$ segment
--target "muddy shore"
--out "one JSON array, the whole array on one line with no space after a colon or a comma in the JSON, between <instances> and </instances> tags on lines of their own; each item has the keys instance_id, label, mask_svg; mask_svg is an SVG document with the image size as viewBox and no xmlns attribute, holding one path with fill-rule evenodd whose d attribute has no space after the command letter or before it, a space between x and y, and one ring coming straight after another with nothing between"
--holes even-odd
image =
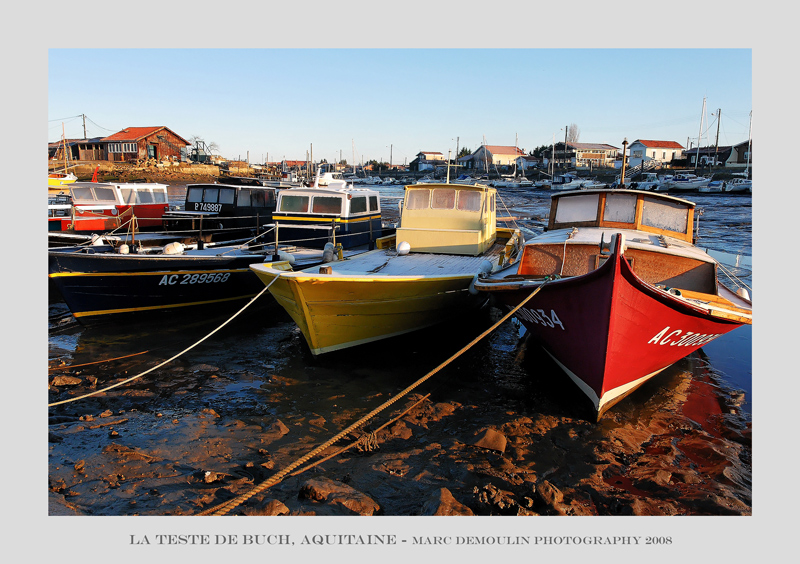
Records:
<instances>
[{"instance_id":1,"label":"muddy shore","mask_svg":"<svg viewBox=\"0 0 800 564\"><path fill-rule=\"evenodd\" d=\"M724 388L700 352L684 359L645 385L595 424L572 385L510 321L434 378L276 484L225 510L226 515L751 515L751 432L749 419L739 412L737 392ZM425 338L394 344L409 354L393 368L370 369L386 362L386 350L366 352L356 363L346 356L314 363L291 320L273 311L270 322L252 320L226 331L200 354L189 353L138 381L86 399L49 408L50 515L199 515L252 490L359 419L449 356L424 344ZM93 392L157 364L191 335L176 328L157 337L164 350L124 358L112 332L81 333L77 349L60 348L60 339L50 338L49 402L55 402ZM445 340L440 349L453 352L501 315L490 308L482 320L466 325ZM304 471L304 467L349 445L349 449ZM78 366L91 359L97 362L100 349L108 362ZM51 321L62 310L51 303ZM428 341L441 336L434 331L423 335Z\"/></svg>"}]
</instances>

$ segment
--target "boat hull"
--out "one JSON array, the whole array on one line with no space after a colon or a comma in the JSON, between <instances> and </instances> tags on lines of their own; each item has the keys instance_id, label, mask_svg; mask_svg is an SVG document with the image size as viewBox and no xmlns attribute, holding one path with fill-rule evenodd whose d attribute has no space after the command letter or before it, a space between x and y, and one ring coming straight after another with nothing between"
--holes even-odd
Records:
<instances>
[{"instance_id":1,"label":"boat hull","mask_svg":"<svg viewBox=\"0 0 800 564\"><path fill-rule=\"evenodd\" d=\"M76 319L87 324L137 314L182 310L198 310L250 299L263 290L263 285L250 269L249 264L263 261L263 255L205 256L155 256L117 255L110 253L94 254L70 251L49 251L49 281L60 293Z\"/></svg>"},{"instance_id":2,"label":"boat hull","mask_svg":"<svg viewBox=\"0 0 800 564\"><path fill-rule=\"evenodd\" d=\"M478 307L489 299L469 290L475 275L427 277L411 276L394 276L390 277L318 274L288 271L288 263L267 263L250 266L300 328L313 354L318 355L407 333L437 324Z\"/></svg>"},{"instance_id":3,"label":"boat hull","mask_svg":"<svg viewBox=\"0 0 800 564\"><path fill-rule=\"evenodd\" d=\"M616 250L602 266L584 275L550 281L517 312L516 316L547 352L592 402L598 418L609 408L656 374L711 341L743 324L742 320L718 317L699 305L692 305L639 279L622 255L618 237ZM543 283L536 283L509 285L504 289L487 284L475 284L479 290L488 290L507 306L516 307Z\"/></svg>"}]
</instances>

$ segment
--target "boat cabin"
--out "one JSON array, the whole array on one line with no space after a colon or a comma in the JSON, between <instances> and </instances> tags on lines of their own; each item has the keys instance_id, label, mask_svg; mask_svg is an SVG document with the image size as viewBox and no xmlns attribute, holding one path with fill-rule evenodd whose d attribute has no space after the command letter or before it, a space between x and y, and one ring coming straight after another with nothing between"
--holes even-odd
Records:
<instances>
[{"instance_id":1,"label":"boat cabin","mask_svg":"<svg viewBox=\"0 0 800 564\"><path fill-rule=\"evenodd\" d=\"M355 188L345 182L339 173L327 173L316 180L314 186L306 188L295 188L279 191L277 207L273 217L278 239L282 242L304 247L321 248L328 242L341 245L346 249L364 245L372 245L376 239L383 236L380 195L376 190Z\"/></svg>"},{"instance_id":2,"label":"boat cabin","mask_svg":"<svg viewBox=\"0 0 800 564\"><path fill-rule=\"evenodd\" d=\"M205 221L205 227L222 229L247 227L255 228L270 221L276 205L276 188L268 186L264 186L262 182L255 179L243 179L232 177L226 179L226 183L211 183L191 184L187 186L183 209L170 211L164 218L164 229L199 229L201 221Z\"/></svg>"},{"instance_id":3,"label":"boat cabin","mask_svg":"<svg viewBox=\"0 0 800 564\"><path fill-rule=\"evenodd\" d=\"M631 190L579 190L552 195L548 231L576 227L593 227L638 230L666 236L692 243L693 233L694 203L689 201L664 194L647 193Z\"/></svg>"},{"instance_id":4,"label":"boat cabin","mask_svg":"<svg viewBox=\"0 0 800 564\"><path fill-rule=\"evenodd\" d=\"M138 228L161 227L161 217L169 209L167 185L155 183L113 183L75 182L64 187L68 189L73 208L74 215L92 214L94 216L104 216L115 220L108 229L119 227L122 223L135 216ZM74 223L70 230L76 230L78 224ZM91 227L87 225L87 229L97 229L97 227Z\"/></svg>"},{"instance_id":5,"label":"boat cabin","mask_svg":"<svg viewBox=\"0 0 800 564\"><path fill-rule=\"evenodd\" d=\"M427 184L406 185L400 223L396 235L396 242L407 242L413 252L424 252L476 256L484 252L494 244L496 237L496 213L495 204L496 190L485 185Z\"/></svg>"}]
</instances>

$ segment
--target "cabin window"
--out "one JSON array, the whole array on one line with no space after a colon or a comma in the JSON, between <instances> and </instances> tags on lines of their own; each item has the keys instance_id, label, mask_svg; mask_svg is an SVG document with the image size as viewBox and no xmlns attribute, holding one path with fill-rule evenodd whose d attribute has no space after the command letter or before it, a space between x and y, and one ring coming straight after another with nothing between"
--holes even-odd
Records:
<instances>
[{"instance_id":1,"label":"cabin window","mask_svg":"<svg viewBox=\"0 0 800 564\"><path fill-rule=\"evenodd\" d=\"M166 190L154 190L153 193L154 202L159 203L166 203L168 200L167 194Z\"/></svg>"},{"instance_id":2,"label":"cabin window","mask_svg":"<svg viewBox=\"0 0 800 564\"><path fill-rule=\"evenodd\" d=\"M678 202L660 201L645 196L642 215L642 224L647 226L687 234L688 224L689 210L686 205Z\"/></svg>"},{"instance_id":3,"label":"cabin window","mask_svg":"<svg viewBox=\"0 0 800 564\"><path fill-rule=\"evenodd\" d=\"M354 214L357 213L363 213L367 212L367 197L354 197L350 202L350 212Z\"/></svg>"},{"instance_id":4,"label":"cabin window","mask_svg":"<svg viewBox=\"0 0 800 564\"><path fill-rule=\"evenodd\" d=\"M406 208L415 210L428 208L430 195L430 190L424 189L416 189L408 191Z\"/></svg>"},{"instance_id":5,"label":"cabin window","mask_svg":"<svg viewBox=\"0 0 800 564\"><path fill-rule=\"evenodd\" d=\"M216 203L218 200L219 188L204 188L203 202L210 203Z\"/></svg>"},{"instance_id":6,"label":"cabin window","mask_svg":"<svg viewBox=\"0 0 800 564\"><path fill-rule=\"evenodd\" d=\"M342 198L338 197L326 197L318 196L313 198L312 209L312 213L335 214L341 214L342 204Z\"/></svg>"},{"instance_id":7,"label":"cabin window","mask_svg":"<svg viewBox=\"0 0 800 564\"><path fill-rule=\"evenodd\" d=\"M431 202L431 209L453 209L455 206L455 189L434 189Z\"/></svg>"},{"instance_id":8,"label":"cabin window","mask_svg":"<svg viewBox=\"0 0 800 564\"><path fill-rule=\"evenodd\" d=\"M378 211L379 211L379 207L378 200L377 196L370 196L369 199L369 211L373 212Z\"/></svg>"},{"instance_id":9,"label":"cabin window","mask_svg":"<svg viewBox=\"0 0 800 564\"><path fill-rule=\"evenodd\" d=\"M111 188L99 187L95 187L94 189L96 200L112 201L116 201L116 196L115 191Z\"/></svg>"},{"instance_id":10,"label":"cabin window","mask_svg":"<svg viewBox=\"0 0 800 564\"><path fill-rule=\"evenodd\" d=\"M71 190L73 197L77 200L93 200L94 198L91 188L87 187L73 187Z\"/></svg>"},{"instance_id":11,"label":"cabin window","mask_svg":"<svg viewBox=\"0 0 800 564\"><path fill-rule=\"evenodd\" d=\"M141 204L149 203L153 203L154 199L152 193L148 190L137 190L136 193L136 197L137 203L143 203Z\"/></svg>"},{"instance_id":12,"label":"cabin window","mask_svg":"<svg viewBox=\"0 0 800 564\"><path fill-rule=\"evenodd\" d=\"M192 203L198 203L203 201L203 188L195 186L189 186L186 201Z\"/></svg>"},{"instance_id":13,"label":"cabin window","mask_svg":"<svg viewBox=\"0 0 800 564\"><path fill-rule=\"evenodd\" d=\"M588 195L583 195L559 198L556 211L555 223L561 223L582 222L595 221L597 217L599 194L590 194Z\"/></svg>"},{"instance_id":14,"label":"cabin window","mask_svg":"<svg viewBox=\"0 0 800 564\"><path fill-rule=\"evenodd\" d=\"M120 190L123 203L128 204L132 204L136 203L136 198L134 190L130 188L121 188Z\"/></svg>"},{"instance_id":15,"label":"cabin window","mask_svg":"<svg viewBox=\"0 0 800 564\"><path fill-rule=\"evenodd\" d=\"M635 223L635 217L637 196L634 194L619 194L609 193L606 198L604 213L604 221L627 223Z\"/></svg>"},{"instance_id":16,"label":"cabin window","mask_svg":"<svg viewBox=\"0 0 800 564\"><path fill-rule=\"evenodd\" d=\"M250 207L250 197L251 191L248 189L241 189L238 196L237 203L237 207Z\"/></svg>"},{"instance_id":17,"label":"cabin window","mask_svg":"<svg viewBox=\"0 0 800 564\"><path fill-rule=\"evenodd\" d=\"M266 207L265 196L265 192L261 190L252 190L250 197L250 207Z\"/></svg>"},{"instance_id":18,"label":"cabin window","mask_svg":"<svg viewBox=\"0 0 800 564\"><path fill-rule=\"evenodd\" d=\"M235 190L231 188L221 188L219 194L219 204L233 204L235 197Z\"/></svg>"},{"instance_id":19,"label":"cabin window","mask_svg":"<svg viewBox=\"0 0 800 564\"><path fill-rule=\"evenodd\" d=\"M300 196L293 195L282 197L280 205L280 211L297 212L308 212L309 200L309 196Z\"/></svg>"},{"instance_id":20,"label":"cabin window","mask_svg":"<svg viewBox=\"0 0 800 564\"><path fill-rule=\"evenodd\" d=\"M481 194L478 192L463 190L459 192L458 199L458 209L464 211L470 211L479 212L481 208Z\"/></svg>"}]
</instances>

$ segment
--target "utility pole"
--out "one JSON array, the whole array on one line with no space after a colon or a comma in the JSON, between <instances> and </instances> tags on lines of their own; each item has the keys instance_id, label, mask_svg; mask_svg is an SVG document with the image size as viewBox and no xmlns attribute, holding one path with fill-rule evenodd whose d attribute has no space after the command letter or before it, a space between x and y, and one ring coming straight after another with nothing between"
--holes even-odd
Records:
<instances>
[{"instance_id":1,"label":"utility pole","mask_svg":"<svg viewBox=\"0 0 800 564\"><path fill-rule=\"evenodd\" d=\"M565 137L564 158L565 162L564 166L564 170L567 171L568 170L567 155L567 146L568 130L568 126L565 126Z\"/></svg>"},{"instance_id":2,"label":"utility pole","mask_svg":"<svg viewBox=\"0 0 800 564\"><path fill-rule=\"evenodd\" d=\"M622 142L623 148L623 158L620 179L620 184L624 189L625 181L625 170L627 163L627 148L628 142L626 137Z\"/></svg>"},{"instance_id":3,"label":"utility pole","mask_svg":"<svg viewBox=\"0 0 800 564\"><path fill-rule=\"evenodd\" d=\"M86 118L85 114L82 114L83 122L84 140L88 139L86 132Z\"/></svg>"}]
</instances>

